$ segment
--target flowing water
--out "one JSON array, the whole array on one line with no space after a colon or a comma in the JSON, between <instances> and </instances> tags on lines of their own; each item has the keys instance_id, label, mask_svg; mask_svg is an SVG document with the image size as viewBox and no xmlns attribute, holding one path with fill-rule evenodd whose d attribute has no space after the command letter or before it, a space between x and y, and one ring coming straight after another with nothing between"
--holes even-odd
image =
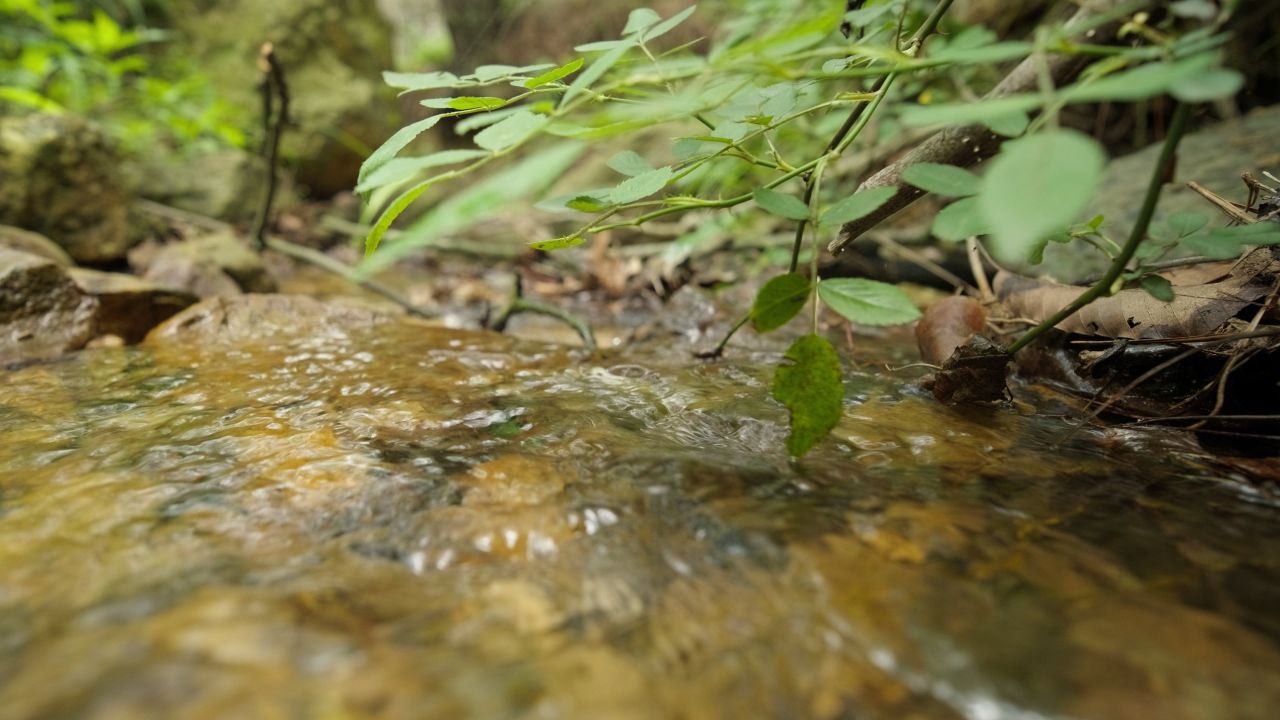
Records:
<instances>
[{"instance_id":1,"label":"flowing water","mask_svg":"<svg viewBox=\"0 0 1280 720\"><path fill-rule=\"evenodd\" d=\"M63 361L0 374L0 718L971 718L1273 718L1280 700L1280 504L1189 451L1179 438L1155 432L1067 433L1060 418L1010 409L956 413L879 372L849 370L847 413L831 439L798 464L784 456L785 412L767 398L773 355L740 353L716 364L692 364L671 349L595 355L488 335L394 323L368 329L219 344L156 343L138 348L90 350Z\"/></svg>"}]
</instances>

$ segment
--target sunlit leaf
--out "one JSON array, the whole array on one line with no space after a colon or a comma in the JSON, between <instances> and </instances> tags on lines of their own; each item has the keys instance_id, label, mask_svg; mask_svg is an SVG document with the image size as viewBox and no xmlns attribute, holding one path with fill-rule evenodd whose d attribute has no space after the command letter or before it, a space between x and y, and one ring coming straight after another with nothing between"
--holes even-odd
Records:
<instances>
[{"instance_id":1,"label":"sunlit leaf","mask_svg":"<svg viewBox=\"0 0 1280 720\"><path fill-rule=\"evenodd\" d=\"M808 206L799 198L770 189L761 187L754 190L752 194L757 205L772 214L791 220L804 220L808 218L809 210Z\"/></svg>"},{"instance_id":2,"label":"sunlit leaf","mask_svg":"<svg viewBox=\"0 0 1280 720\"><path fill-rule=\"evenodd\" d=\"M897 187L890 186L868 189L854 194L839 201L824 211L818 224L826 226L842 225L864 217L878 209L897 193Z\"/></svg>"},{"instance_id":3,"label":"sunlit leaf","mask_svg":"<svg viewBox=\"0 0 1280 720\"><path fill-rule=\"evenodd\" d=\"M439 109L450 109L462 111L483 110L493 110L503 107L507 102L504 98L490 97L484 97L464 96L452 98L432 98L423 100L419 103L425 107Z\"/></svg>"},{"instance_id":4,"label":"sunlit leaf","mask_svg":"<svg viewBox=\"0 0 1280 720\"><path fill-rule=\"evenodd\" d=\"M697 5L691 5L691 6L671 17L645 30L642 34L643 41L647 42L662 36L666 34L677 27L690 17L696 11Z\"/></svg>"},{"instance_id":5,"label":"sunlit leaf","mask_svg":"<svg viewBox=\"0 0 1280 720\"><path fill-rule=\"evenodd\" d=\"M391 87L401 89L406 92L422 90L459 87L467 84L460 81L458 77L452 73L441 71L422 73L414 73L392 72L388 71L383 73L384 82Z\"/></svg>"},{"instance_id":6,"label":"sunlit leaf","mask_svg":"<svg viewBox=\"0 0 1280 720\"><path fill-rule=\"evenodd\" d=\"M579 235L573 235L553 239L533 242L529 243L529 247L539 250L546 251L551 251L569 248L582 244L585 239Z\"/></svg>"},{"instance_id":7,"label":"sunlit leaf","mask_svg":"<svg viewBox=\"0 0 1280 720\"><path fill-rule=\"evenodd\" d=\"M948 197L966 197L977 193L981 185L981 179L973 173L957 166L933 163L919 163L907 167L902 173L902 178L908 183L925 191Z\"/></svg>"},{"instance_id":8,"label":"sunlit leaf","mask_svg":"<svg viewBox=\"0 0 1280 720\"><path fill-rule=\"evenodd\" d=\"M758 333L766 333L781 327L797 315L807 302L811 289L811 284L807 276L797 273L789 273L771 279L761 288L756 297L750 313L751 322Z\"/></svg>"},{"instance_id":9,"label":"sunlit leaf","mask_svg":"<svg viewBox=\"0 0 1280 720\"><path fill-rule=\"evenodd\" d=\"M1078 132L1070 130L1054 130L1007 142L1001 153L992 160L977 198L982 215L990 225L992 231L991 250L998 260L1011 263L1025 260L1034 243L1075 220L1086 207L1098 184L1105 164L1105 153L1096 141Z\"/></svg>"},{"instance_id":10,"label":"sunlit leaf","mask_svg":"<svg viewBox=\"0 0 1280 720\"><path fill-rule=\"evenodd\" d=\"M640 174L621 183L612 190L609 197L610 202L614 204L623 204L637 201L649 196L663 189L673 176L673 170L669 167L663 167Z\"/></svg>"},{"instance_id":11,"label":"sunlit leaf","mask_svg":"<svg viewBox=\"0 0 1280 720\"><path fill-rule=\"evenodd\" d=\"M894 285L861 278L831 278L820 281L817 294L826 305L848 320L859 324L876 326L906 324L919 319L920 313L903 291Z\"/></svg>"},{"instance_id":12,"label":"sunlit leaf","mask_svg":"<svg viewBox=\"0 0 1280 720\"><path fill-rule=\"evenodd\" d=\"M811 333L796 340L786 352L785 359L790 362L781 366L776 371L772 391L773 396L791 411L790 433L785 444L789 454L795 457L802 456L827 435L842 417L844 390L838 356L828 340Z\"/></svg>"},{"instance_id":13,"label":"sunlit leaf","mask_svg":"<svg viewBox=\"0 0 1280 720\"><path fill-rule=\"evenodd\" d=\"M582 58L578 58L570 62L529 80L524 83L525 89L534 89L560 80L576 72L583 67L585 60Z\"/></svg>"}]
</instances>

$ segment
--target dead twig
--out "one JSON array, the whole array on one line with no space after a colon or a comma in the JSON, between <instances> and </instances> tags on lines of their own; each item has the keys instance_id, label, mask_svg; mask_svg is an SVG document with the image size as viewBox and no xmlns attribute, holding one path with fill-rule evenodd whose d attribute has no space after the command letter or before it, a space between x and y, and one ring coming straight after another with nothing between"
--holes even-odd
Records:
<instances>
[{"instance_id":1,"label":"dead twig","mask_svg":"<svg viewBox=\"0 0 1280 720\"><path fill-rule=\"evenodd\" d=\"M499 332L503 332L512 316L522 313L538 314L554 318L568 325L575 330L588 350L594 350L597 346L594 334L589 324L572 314L560 308L544 303L526 298L523 293L523 281L520 275L515 273L512 290L507 303L487 324L488 328Z\"/></svg>"},{"instance_id":2,"label":"dead twig","mask_svg":"<svg viewBox=\"0 0 1280 720\"><path fill-rule=\"evenodd\" d=\"M264 193L257 218L251 236L259 252L266 246L266 231L278 184L278 159L280 142L283 130L288 121L289 105L289 93L283 70L275 55L273 43L266 42L260 47L259 70L262 76L259 89L262 97L264 137L263 153L266 163L266 180ZM279 108L273 112L274 99L279 99Z\"/></svg>"}]
</instances>

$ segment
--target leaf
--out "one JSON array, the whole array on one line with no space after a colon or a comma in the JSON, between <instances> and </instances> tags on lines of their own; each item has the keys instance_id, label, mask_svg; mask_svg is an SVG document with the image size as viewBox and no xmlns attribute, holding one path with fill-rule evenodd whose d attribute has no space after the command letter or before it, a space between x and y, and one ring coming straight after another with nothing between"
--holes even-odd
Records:
<instances>
[{"instance_id":1,"label":"leaf","mask_svg":"<svg viewBox=\"0 0 1280 720\"><path fill-rule=\"evenodd\" d=\"M697 10L697 5L695 4L678 13L670 18L655 25L645 31L642 35L642 41L647 42L666 34L677 27L690 17Z\"/></svg>"},{"instance_id":2,"label":"leaf","mask_svg":"<svg viewBox=\"0 0 1280 720\"><path fill-rule=\"evenodd\" d=\"M1172 302L1175 298L1175 293L1172 284L1166 278L1153 274L1147 274L1141 277L1140 284L1141 288L1145 291L1152 297L1166 303Z\"/></svg>"},{"instance_id":3,"label":"leaf","mask_svg":"<svg viewBox=\"0 0 1280 720\"><path fill-rule=\"evenodd\" d=\"M1209 221L1208 215L1198 212L1180 212L1170 215L1165 221L1165 225L1171 235L1178 238L1182 238L1192 235L1205 227Z\"/></svg>"},{"instance_id":4,"label":"leaf","mask_svg":"<svg viewBox=\"0 0 1280 720\"><path fill-rule=\"evenodd\" d=\"M809 214L809 207L797 197L778 192L768 188L761 187L755 189L752 194L755 201L761 208L772 214L785 218L798 221L807 219Z\"/></svg>"},{"instance_id":5,"label":"leaf","mask_svg":"<svg viewBox=\"0 0 1280 720\"><path fill-rule=\"evenodd\" d=\"M649 172L654 169L647 160L632 150L627 150L616 154L607 161L608 167L625 176L634 177Z\"/></svg>"},{"instance_id":6,"label":"leaf","mask_svg":"<svg viewBox=\"0 0 1280 720\"><path fill-rule=\"evenodd\" d=\"M647 29L660 21L661 17L657 12L649 8L638 8L631 11L623 31L623 36L635 34Z\"/></svg>"},{"instance_id":7,"label":"leaf","mask_svg":"<svg viewBox=\"0 0 1280 720\"><path fill-rule=\"evenodd\" d=\"M1172 13L1178 16L1202 20L1211 20L1217 15L1218 9L1210 0L1177 0L1169 4Z\"/></svg>"},{"instance_id":8,"label":"leaf","mask_svg":"<svg viewBox=\"0 0 1280 720\"><path fill-rule=\"evenodd\" d=\"M981 214L976 197L968 197L950 204L936 215L932 224L931 233L941 240L956 242L964 241L971 237L988 234L990 230L989 224Z\"/></svg>"},{"instance_id":9,"label":"leaf","mask_svg":"<svg viewBox=\"0 0 1280 720\"><path fill-rule=\"evenodd\" d=\"M389 161L421 134L434 127L444 115L437 114L416 122L402 128L395 133L366 159L359 170L359 182L363 183L368 175Z\"/></svg>"},{"instance_id":10,"label":"leaf","mask_svg":"<svg viewBox=\"0 0 1280 720\"><path fill-rule=\"evenodd\" d=\"M862 218L878 209L897 193L897 188L891 186L870 189L858 192L836 203L823 212L818 224L828 226L840 225Z\"/></svg>"},{"instance_id":11,"label":"leaf","mask_svg":"<svg viewBox=\"0 0 1280 720\"><path fill-rule=\"evenodd\" d=\"M1181 245L1201 255L1216 259L1229 259L1238 256L1245 245L1273 245L1280 244L1280 228L1272 223L1263 222L1254 224L1214 229L1204 233L1199 233L1182 239Z\"/></svg>"},{"instance_id":12,"label":"leaf","mask_svg":"<svg viewBox=\"0 0 1280 720\"><path fill-rule=\"evenodd\" d=\"M546 251L551 251L569 248L582 244L585 239L579 235L572 235L553 239L533 242L529 243L529 247L537 250Z\"/></svg>"},{"instance_id":13,"label":"leaf","mask_svg":"<svg viewBox=\"0 0 1280 720\"><path fill-rule=\"evenodd\" d=\"M361 194L367 193L377 188L403 181L426 169L458 163L489 155L486 151L458 149L441 151L427 156L408 158L394 158L367 175L366 179L357 186L356 191Z\"/></svg>"},{"instance_id":14,"label":"leaf","mask_svg":"<svg viewBox=\"0 0 1280 720\"><path fill-rule=\"evenodd\" d=\"M1179 80L1170 87L1170 93L1179 100L1189 103L1199 103L1234 96L1244 84L1244 76L1239 72L1232 69L1219 68L1208 70L1199 74Z\"/></svg>"},{"instance_id":15,"label":"leaf","mask_svg":"<svg viewBox=\"0 0 1280 720\"><path fill-rule=\"evenodd\" d=\"M560 80L576 72L581 69L585 62L585 58L578 58L570 62L529 80L524 83L524 87L531 90Z\"/></svg>"},{"instance_id":16,"label":"leaf","mask_svg":"<svg viewBox=\"0 0 1280 720\"><path fill-rule=\"evenodd\" d=\"M790 410L791 430L786 443L787 451L794 457L801 457L826 436L842 417L844 390L838 356L828 340L812 333L796 340L784 355L791 363L780 366L776 371L772 391L773 397Z\"/></svg>"},{"instance_id":17,"label":"leaf","mask_svg":"<svg viewBox=\"0 0 1280 720\"><path fill-rule=\"evenodd\" d=\"M759 291L751 309L750 316L754 328L760 333L770 332L784 325L797 315L807 302L811 289L811 283L807 277L799 273L788 273L771 279Z\"/></svg>"},{"instance_id":18,"label":"leaf","mask_svg":"<svg viewBox=\"0 0 1280 720\"><path fill-rule=\"evenodd\" d=\"M1015 111L1002 116L989 117L983 122L987 127L998 135L1011 138L1020 136L1025 133L1030 124L1030 119L1026 113L1021 111Z\"/></svg>"},{"instance_id":19,"label":"leaf","mask_svg":"<svg viewBox=\"0 0 1280 720\"><path fill-rule=\"evenodd\" d=\"M624 204L640 200L653 194L663 189L673 176L673 170L669 166L643 173L627 180L617 186L610 192L609 199L612 204Z\"/></svg>"},{"instance_id":20,"label":"leaf","mask_svg":"<svg viewBox=\"0 0 1280 720\"><path fill-rule=\"evenodd\" d=\"M462 83L458 77L452 73L441 71L425 73L414 73L392 72L388 71L383 73L384 82L391 87L401 89L405 92L431 89L460 87L468 83Z\"/></svg>"},{"instance_id":21,"label":"leaf","mask_svg":"<svg viewBox=\"0 0 1280 720\"><path fill-rule=\"evenodd\" d=\"M562 97L560 106L563 107L579 94L586 90L606 73L631 48L635 46L635 42L631 39L626 41L616 41L622 44L610 47L604 54L597 58L580 74L576 78ZM578 51L587 51L580 45Z\"/></svg>"},{"instance_id":22,"label":"leaf","mask_svg":"<svg viewBox=\"0 0 1280 720\"><path fill-rule=\"evenodd\" d=\"M565 203L565 207L585 213L596 213L601 211L608 207L608 203L595 196L585 194L576 196Z\"/></svg>"},{"instance_id":23,"label":"leaf","mask_svg":"<svg viewBox=\"0 0 1280 720\"><path fill-rule=\"evenodd\" d=\"M474 136L474 141L476 145L484 149L496 152L505 150L522 142L543 127L548 122L546 117L526 110L522 110L481 131Z\"/></svg>"},{"instance_id":24,"label":"leaf","mask_svg":"<svg viewBox=\"0 0 1280 720\"><path fill-rule=\"evenodd\" d=\"M954 64L986 64L1002 62L1025 57L1033 51L1034 46L1027 42L1011 41L985 45L977 47L947 48L939 52L930 54L930 59Z\"/></svg>"},{"instance_id":25,"label":"leaf","mask_svg":"<svg viewBox=\"0 0 1280 720\"><path fill-rule=\"evenodd\" d=\"M903 291L894 285L861 278L832 278L821 281L818 286L818 294L824 303L846 319L859 324L877 326L907 324L920 318L920 313Z\"/></svg>"},{"instance_id":26,"label":"leaf","mask_svg":"<svg viewBox=\"0 0 1280 720\"><path fill-rule=\"evenodd\" d=\"M1100 179L1105 162L1105 155L1098 143L1087 136L1072 130L1053 130L1008 142L991 163L977 199L982 216L990 224L992 237L991 248L998 261L1009 262L1023 261L1037 241L1071 223L1087 206Z\"/></svg>"},{"instance_id":27,"label":"leaf","mask_svg":"<svg viewBox=\"0 0 1280 720\"><path fill-rule=\"evenodd\" d=\"M919 163L908 167L902 173L902 178L912 185L928 192L948 197L967 197L977 193L981 185L981 179L973 173L957 166L933 163Z\"/></svg>"},{"instance_id":28,"label":"leaf","mask_svg":"<svg viewBox=\"0 0 1280 720\"><path fill-rule=\"evenodd\" d=\"M462 111L485 110L494 110L502 107L507 103L506 99L494 97L484 97L464 96L452 98L437 98L427 99L420 102L424 107L440 109L450 109Z\"/></svg>"}]
</instances>

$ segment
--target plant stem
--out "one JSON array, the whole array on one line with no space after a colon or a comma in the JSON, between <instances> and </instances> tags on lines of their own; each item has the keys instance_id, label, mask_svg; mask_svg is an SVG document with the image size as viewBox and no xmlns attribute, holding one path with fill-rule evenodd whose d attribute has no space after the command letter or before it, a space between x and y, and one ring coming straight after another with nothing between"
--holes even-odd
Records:
<instances>
[{"instance_id":1,"label":"plant stem","mask_svg":"<svg viewBox=\"0 0 1280 720\"><path fill-rule=\"evenodd\" d=\"M1169 179L1177 146L1185 131L1190 111L1190 105L1180 102L1176 108L1158 160L1152 174L1151 180L1138 217L1128 240L1101 279L1083 293L1074 301L1018 338L1008 349L1009 354L1015 353L1071 315L1100 297L1110 294L1112 286L1122 274L1139 246L1145 237L1160 196L1163 184Z\"/></svg>"}]
</instances>

